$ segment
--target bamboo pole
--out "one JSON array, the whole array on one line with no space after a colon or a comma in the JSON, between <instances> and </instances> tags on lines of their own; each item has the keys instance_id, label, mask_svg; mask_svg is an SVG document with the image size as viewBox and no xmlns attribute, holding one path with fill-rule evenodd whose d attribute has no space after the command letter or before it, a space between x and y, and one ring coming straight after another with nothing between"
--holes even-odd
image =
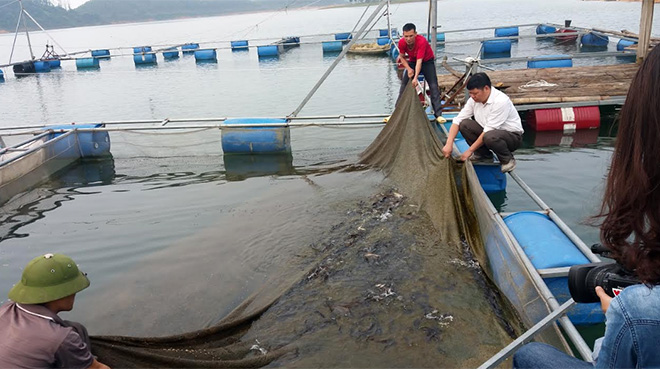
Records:
<instances>
[{"instance_id":1,"label":"bamboo pole","mask_svg":"<svg viewBox=\"0 0 660 369\"><path fill-rule=\"evenodd\" d=\"M654 0L643 0L641 10L640 29L639 36L639 40L637 52L637 64L641 64L642 61L647 57L653 20L654 4Z\"/></svg>"}]
</instances>

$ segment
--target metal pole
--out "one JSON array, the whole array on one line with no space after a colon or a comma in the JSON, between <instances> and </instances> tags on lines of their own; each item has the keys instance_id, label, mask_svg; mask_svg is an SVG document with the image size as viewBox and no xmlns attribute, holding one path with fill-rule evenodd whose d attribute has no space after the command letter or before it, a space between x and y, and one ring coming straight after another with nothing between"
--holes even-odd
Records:
<instances>
[{"instance_id":1,"label":"metal pole","mask_svg":"<svg viewBox=\"0 0 660 369\"><path fill-rule=\"evenodd\" d=\"M361 16L355 25L352 31L351 32L352 35L359 24L366 13L370 6L370 4L368 4Z\"/></svg>"},{"instance_id":2,"label":"metal pole","mask_svg":"<svg viewBox=\"0 0 660 369\"><path fill-rule=\"evenodd\" d=\"M23 23L25 30L26 35L29 48L31 56L31 60L34 60L35 58L32 48L28 30L27 25L27 21L26 23L25 18L23 18ZM19 1L19 2L21 6L21 12L24 13L25 13L25 9L24 11L22 0Z\"/></svg>"},{"instance_id":3,"label":"metal pole","mask_svg":"<svg viewBox=\"0 0 660 369\"><path fill-rule=\"evenodd\" d=\"M52 35L51 35L34 19L25 9L24 12L40 29L49 36L56 45L63 51L64 51L65 55L69 55L68 54L64 48L58 43L57 42Z\"/></svg>"},{"instance_id":4,"label":"metal pole","mask_svg":"<svg viewBox=\"0 0 660 369\"><path fill-rule=\"evenodd\" d=\"M391 41L392 39L392 31L390 15L391 15L390 8L391 4L390 0L387 0L387 10L386 8L387 14L387 21L388 37Z\"/></svg>"},{"instance_id":5,"label":"metal pole","mask_svg":"<svg viewBox=\"0 0 660 369\"><path fill-rule=\"evenodd\" d=\"M292 112L291 116L296 117L323 83L341 60L346 54L350 48L362 34L367 27L380 13L383 8L386 4L387 0L382 0L378 6L369 18L365 22L356 35L348 44L342 51L332 64L312 89L303 100L299 106Z\"/></svg>"},{"instance_id":6,"label":"metal pole","mask_svg":"<svg viewBox=\"0 0 660 369\"><path fill-rule=\"evenodd\" d=\"M641 17L640 21L639 42L637 48L637 63L640 64L646 57L648 53L651 32L653 20L654 4L654 0L643 0L641 7Z\"/></svg>"},{"instance_id":7,"label":"metal pole","mask_svg":"<svg viewBox=\"0 0 660 369\"><path fill-rule=\"evenodd\" d=\"M16 42L20 27L21 20L23 15L23 11L19 12L19 15L15 32L14 41L13 39L12 49L10 54L9 63L11 65Z\"/></svg>"},{"instance_id":8,"label":"metal pole","mask_svg":"<svg viewBox=\"0 0 660 369\"><path fill-rule=\"evenodd\" d=\"M430 15L431 29L429 33L431 40L431 50L433 50L434 54L437 52L437 0L430 0L431 2L430 11Z\"/></svg>"},{"instance_id":9,"label":"metal pole","mask_svg":"<svg viewBox=\"0 0 660 369\"><path fill-rule=\"evenodd\" d=\"M574 300L571 298L557 309L555 310L524 333L487 361L481 365L478 369L488 369L496 367L523 345L531 340L533 336L552 323L560 316L562 315L575 304Z\"/></svg>"}]
</instances>

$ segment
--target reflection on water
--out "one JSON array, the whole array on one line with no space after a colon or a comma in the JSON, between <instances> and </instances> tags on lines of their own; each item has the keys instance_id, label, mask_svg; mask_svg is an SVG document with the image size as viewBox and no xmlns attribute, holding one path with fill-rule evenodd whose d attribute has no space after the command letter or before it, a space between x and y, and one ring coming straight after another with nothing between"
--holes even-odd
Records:
<instances>
[{"instance_id":1,"label":"reflection on water","mask_svg":"<svg viewBox=\"0 0 660 369\"><path fill-rule=\"evenodd\" d=\"M291 153L283 154L259 155L233 155L225 154L223 158L227 180L232 181L239 181L251 177L274 175L289 175L294 173L293 158Z\"/></svg>"}]
</instances>

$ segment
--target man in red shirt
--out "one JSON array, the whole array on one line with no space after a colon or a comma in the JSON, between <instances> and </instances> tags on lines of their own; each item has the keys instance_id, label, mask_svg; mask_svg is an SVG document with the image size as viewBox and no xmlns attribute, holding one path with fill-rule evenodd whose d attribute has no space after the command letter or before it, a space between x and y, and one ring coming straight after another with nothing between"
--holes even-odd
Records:
<instances>
[{"instance_id":1,"label":"man in red shirt","mask_svg":"<svg viewBox=\"0 0 660 369\"><path fill-rule=\"evenodd\" d=\"M398 42L399 54L398 61L403 65L406 72L403 73L402 84L400 90L399 99L410 79L415 87L418 83L418 75L423 74L429 86L432 105L436 118L441 116L441 106L434 52L426 38L417 34L415 25L411 23L406 23L403 28L403 36Z\"/></svg>"}]
</instances>

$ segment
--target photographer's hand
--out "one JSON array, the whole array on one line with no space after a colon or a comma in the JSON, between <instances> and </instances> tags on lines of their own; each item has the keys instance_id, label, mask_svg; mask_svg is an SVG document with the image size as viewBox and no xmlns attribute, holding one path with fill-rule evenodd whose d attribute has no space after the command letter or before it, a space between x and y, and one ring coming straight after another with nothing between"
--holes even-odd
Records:
<instances>
[{"instance_id":1,"label":"photographer's hand","mask_svg":"<svg viewBox=\"0 0 660 369\"><path fill-rule=\"evenodd\" d=\"M609 307L612 297L611 297L606 293L602 287L598 286L594 289L596 293L600 299L601 303L601 309L602 309L604 313L606 313Z\"/></svg>"}]
</instances>

